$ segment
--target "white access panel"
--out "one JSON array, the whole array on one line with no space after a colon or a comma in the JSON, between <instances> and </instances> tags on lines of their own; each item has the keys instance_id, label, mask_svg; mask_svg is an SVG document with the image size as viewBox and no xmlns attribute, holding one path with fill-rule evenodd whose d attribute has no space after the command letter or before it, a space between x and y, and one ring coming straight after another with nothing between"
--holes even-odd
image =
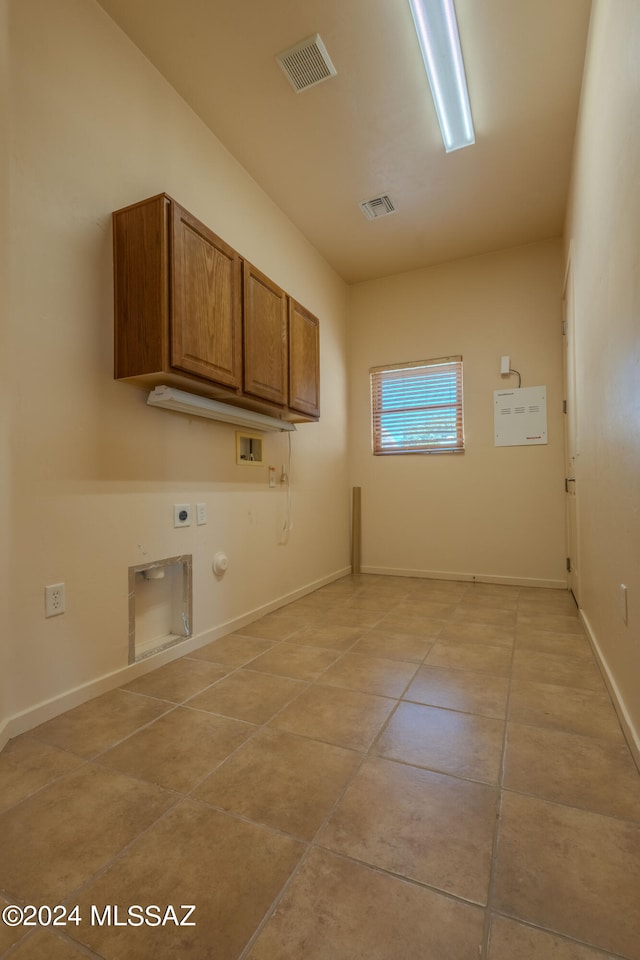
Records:
<instances>
[{"instance_id":1,"label":"white access panel","mask_svg":"<svg viewBox=\"0 0 640 960\"><path fill-rule=\"evenodd\" d=\"M532 445L547 444L546 386L539 386L496 391L494 393L494 414L495 446Z\"/></svg>"}]
</instances>

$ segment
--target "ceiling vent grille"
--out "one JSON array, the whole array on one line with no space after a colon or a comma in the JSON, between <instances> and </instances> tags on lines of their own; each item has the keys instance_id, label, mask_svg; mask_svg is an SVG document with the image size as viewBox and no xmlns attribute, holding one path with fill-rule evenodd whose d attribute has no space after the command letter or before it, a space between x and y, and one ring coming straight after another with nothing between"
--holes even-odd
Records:
<instances>
[{"instance_id":1,"label":"ceiling vent grille","mask_svg":"<svg viewBox=\"0 0 640 960\"><path fill-rule=\"evenodd\" d=\"M300 42L275 57L296 92L301 92L336 75L336 70L319 35L317 34Z\"/></svg>"},{"instance_id":2,"label":"ceiling vent grille","mask_svg":"<svg viewBox=\"0 0 640 960\"><path fill-rule=\"evenodd\" d=\"M370 221L390 214L396 212L395 204L387 194L364 201L360 202L359 206L363 213Z\"/></svg>"}]
</instances>

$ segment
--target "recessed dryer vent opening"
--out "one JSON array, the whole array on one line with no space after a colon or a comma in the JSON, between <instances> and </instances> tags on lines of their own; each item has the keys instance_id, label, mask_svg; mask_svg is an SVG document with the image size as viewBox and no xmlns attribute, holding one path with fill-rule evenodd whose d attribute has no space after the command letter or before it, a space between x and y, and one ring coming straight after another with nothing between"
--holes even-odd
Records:
<instances>
[{"instance_id":1,"label":"recessed dryer vent opening","mask_svg":"<svg viewBox=\"0 0 640 960\"><path fill-rule=\"evenodd\" d=\"M129 567L129 663L134 663L180 642L192 635L192 555L185 555Z\"/></svg>"}]
</instances>

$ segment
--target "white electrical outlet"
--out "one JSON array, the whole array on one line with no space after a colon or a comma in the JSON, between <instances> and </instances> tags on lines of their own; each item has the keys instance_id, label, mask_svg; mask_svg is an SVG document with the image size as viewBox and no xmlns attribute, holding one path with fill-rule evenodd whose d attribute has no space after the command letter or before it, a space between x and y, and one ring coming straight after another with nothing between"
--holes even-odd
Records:
<instances>
[{"instance_id":1,"label":"white electrical outlet","mask_svg":"<svg viewBox=\"0 0 640 960\"><path fill-rule=\"evenodd\" d=\"M196 506L196 521L198 525L203 525L207 523L207 508L206 503L198 503Z\"/></svg>"},{"instance_id":2,"label":"white electrical outlet","mask_svg":"<svg viewBox=\"0 0 640 960\"><path fill-rule=\"evenodd\" d=\"M174 504L174 527L185 527L191 525L191 505L185 504Z\"/></svg>"},{"instance_id":3,"label":"white electrical outlet","mask_svg":"<svg viewBox=\"0 0 640 960\"><path fill-rule=\"evenodd\" d=\"M45 586L45 618L53 617L65 613L65 583L52 584L54 585Z\"/></svg>"}]
</instances>

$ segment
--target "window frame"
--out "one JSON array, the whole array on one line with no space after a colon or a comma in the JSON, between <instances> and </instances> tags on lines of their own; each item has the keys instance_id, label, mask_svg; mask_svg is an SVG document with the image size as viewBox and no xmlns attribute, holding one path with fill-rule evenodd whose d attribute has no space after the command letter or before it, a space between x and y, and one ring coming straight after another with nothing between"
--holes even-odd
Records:
<instances>
[{"instance_id":1,"label":"window frame","mask_svg":"<svg viewBox=\"0 0 640 960\"><path fill-rule=\"evenodd\" d=\"M370 368L372 449L374 456L441 454L464 454L463 365L462 354L446 357L380 366ZM455 439L448 443L442 440L431 442L423 440L412 443L408 441L384 446L383 416L394 412L402 418L403 413L407 419L405 423L400 419L399 426L408 430L420 412L429 412L437 417L437 411L453 411L454 419ZM447 400L442 394L443 376L455 375L455 401ZM384 403L383 390L385 385L396 388L399 392L399 403ZM408 388L413 397L406 395L402 404L402 382L415 381ZM426 384L428 402L417 404L419 390L424 390ZM424 367L424 381L421 385L415 376ZM447 366L451 369L436 371L431 368ZM441 419L439 426L445 429L446 419Z\"/></svg>"}]
</instances>

